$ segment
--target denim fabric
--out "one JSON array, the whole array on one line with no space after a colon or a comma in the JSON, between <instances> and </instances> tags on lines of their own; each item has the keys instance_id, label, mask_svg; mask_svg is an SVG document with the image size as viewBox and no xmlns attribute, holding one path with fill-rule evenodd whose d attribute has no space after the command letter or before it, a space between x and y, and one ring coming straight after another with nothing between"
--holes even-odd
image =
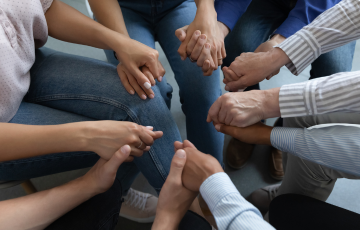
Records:
<instances>
[{"instance_id":1,"label":"denim fabric","mask_svg":"<svg viewBox=\"0 0 360 230\"><path fill-rule=\"evenodd\" d=\"M225 45L227 52L227 56L224 60L224 66L229 66L237 56L244 52L252 52L262 43L266 41L269 37L286 19L289 13L296 4L295 0L288 1L284 0L253 0L246 11L236 24L234 30L229 34L225 40ZM322 55L312 63L312 67L310 73L310 79L326 76L328 76L335 73L351 71L354 51L356 42L353 42ZM247 88L246 90L259 89L259 84Z\"/></svg>"},{"instance_id":2,"label":"denim fabric","mask_svg":"<svg viewBox=\"0 0 360 230\"><path fill-rule=\"evenodd\" d=\"M195 63L191 63L189 59L182 61L177 51L180 45L180 42L175 35L175 30L191 23L195 17L196 11L196 6L194 1L175 0L136 0L134 1L122 0L119 1L127 28L130 37L150 47L155 48L155 41L158 41L164 51L174 73L175 77L180 89L180 101L182 105L182 109L186 117L187 138L201 151L213 155L222 163L222 153L223 149L224 135L216 131L212 124L206 122L207 113L210 107L221 94L220 83L219 78L220 74L219 70L215 71L211 76L204 77L201 70ZM170 85L166 83L166 77L164 80L157 84L166 103L170 107L172 89ZM110 63L117 65L118 61L115 59L112 51L105 50L106 55Z\"/></svg>"},{"instance_id":3,"label":"denim fabric","mask_svg":"<svg viewBox=\"0 0 360 230\"><path fill-rule=\"evenodd\" d=\"M107 191L103 193L97 195L86 201L64 215L55 221L44 230L114 230L118 222L121 205L123 200L121 194L122 196L122 192L121 185L118 181L115 181L112 187Z\"/></svg>"},{"instance_id":4,"label":"denim fabric","mask_svg":"<svg viewBox=\"0 0 360 230\"><path fill-rule=\"evenodd\" d=\"M182 141L176 125L162 97L144 101L138 97L129 95L122 85L117 73L115 66L98 60L60 53L46 48L36 50L36 61L31 71L31 82L29 91L15 116L10 122L23 124L40 125L59 124L73 122L93 120L107 120L130 121L146 126L153 126L155 130L160 130L164 132L164 136L156 141L149 151L139 158L135 158L133 162L121 164L116 178L121 182L125 194L140 170L145 176L151 185L159 192L168 174L174 152L173 141ZM95 153L85 152L64 153L52 154L25 159L5 162L0 163L0 180L17 180L42 176L60 172L92 166L97 161L98 157ZM153 87L154 92L159 94L159 88Z\"/></svg>"}]
</instances>

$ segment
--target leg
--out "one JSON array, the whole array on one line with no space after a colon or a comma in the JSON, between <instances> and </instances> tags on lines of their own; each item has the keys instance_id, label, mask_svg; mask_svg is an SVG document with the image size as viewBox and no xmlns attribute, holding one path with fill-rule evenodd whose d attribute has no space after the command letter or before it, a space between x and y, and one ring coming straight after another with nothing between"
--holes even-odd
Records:
<instances>
[{"instance_id":1,"label":"leg","mask_svg":"<svg viewBox=\"0 0 360 230\"><path fill-rule=\"evenodd\" d=\"M343 72L347 72L351 71L352 67L353 58L356 42L355 41L340 47L330 52L323 54L312 63L312 67L310 73L310 79L312 79L320 77L329 76L336 73Z\"/></svg>"},{"instance_id":2,"label":"leg","mask_svg":"<svg viewBox=\"0 0 360 230\"><path fill-rule=\"evenodd\" d=\"M204 77L200 68L196 64L192 63L188 60L182 61L177 52L180 42L175 35L175 30L191 23L195 17L196 11L196 7L194 1L184 1L177 5L168 0L163 3L163 8L168 10L164 13L159 13L159 21L155 24L156 37L163 49L171 66L180 89L180 98L182 105L182 109L186 117L187 138L203 152L208 153L215 157L222 163L222 155L224 135L216 131L213 125L206 122L207 113L210 107L221 94L219 78L219 70L215 71L211 76Z\"/></svg>"},{"instance_id":3,"label":"leg","mask_svg":"<svg viewBox=\"0 0 360 230\"><path fill-rule=\"evenodd\" d=\"M276 198L271 202L269 219L272 226L278 230L285 230L289 229L296 230L305 229L309 230L324 229L332 230L339 229L357 229L360 225L360 218L359 214L347 210L321 201L304 196L292 194L286 194L288 195L283 195Z\"/></svg>"},{"instance_id":4,"label":"leg","mask_svg":"<svg viewBox=\"0 0 360 230\"><path fill-rule=\"evenodd\" d=\"M308 196L319 200L326 201L332 191L336 181L338 178L359 179L358 177L342 172L334 170L318 164L293 156L294 155L283 153L287 155L287 159L284 159L284 167L286 171L284 179L282 184L279 188L277 195L292 193ZM292 127L305 128L320 124L333 123L346 123L359 124L360 120L359 116L355 114L334 113L332 114L326 114L322 115L293 118L288 118L284 119L284 127Z\"/></svg>"},{"instance_id":5,"label":"leg","mask_svg":"<svg viewBox=\"0 0 360 230\"><path fill-rule=\"evenodd\" d=\"M127 5L132 3L126 2L123 4L120 0L121 8L126 26L128 33L131 38L140 42L154 49L155 49L155 44L154 33L151 28L151 24L146 20L145 21L144 16L142 13L134 11L133 9L127 7ZM173 90L170 84L168 84L165 76L161 82L155 81L160 91L161 95L164 99L169 109L170 108L172 95ZM115 58L112 50L104 50L107 57L109 63L116 65L120 62ZM135 4L138 6L143 4Z\"/></svg>"},{"instance_id":6,"label":"leg","mask_svg":"<svg viewBox=\"0 0 360 230\"><path fill-rule=\"evenodd\" d=\"M164 101L161 97L156 97L145 101L134 95L129 95L123 87L117 74L115 66L99 61L87 58L55 52L48 49L41 49L36 51L37 57L36 62L42 63L31 70L31 85L28 93L24 99L29 102L39 104L52 108L76 114L98 120L107 120L130 121L147 126L153 126L155 130L160 130L165 133L165 137L156 141L149 152L134 160L137 168L141 170L152 186L159 192L168 174L173 153L173 142L181 139L175 123ZM117 177L128 179L128 171L123 171L121 166ZM129 182L121 181L124 191L128 189L127 185L130 186ZM153 89L155 93L159 94L159 89L155 86Z\"/></svg>"},{"instance_id":7,"label":"leg","mask_svg":"<svg viewBox=\"0 0 360 230\"><path fill-rule=\"evenodd\" d=\"M119 181L115 180L114 184L109 190L104 193L97 195L93 197L89 200L83 203L66 214L58 219L46 228L46 230L80 230L84 229L89 230L113 230L116 226L118 221L120 208L122 203L121 194L122 190L121 185Z\"/></svg>"},{"instance_id":8,"label":"leg","mask_svg":"<svg viewBox=\"0 0 360 230\"><path fill-rule=\"evenodd\" d=\"M253 52L262 43L266 41L269 37L281 24L287 17L289 10L283 3L279 3L275 0L253 0L246 11L239 20L232 31L225 39L225 44L227 56L224 60L223 66L230 66L237 56L244 52ZM247 90L259 89L259 84L247 88Z\"/></svg>"}]
</instances>

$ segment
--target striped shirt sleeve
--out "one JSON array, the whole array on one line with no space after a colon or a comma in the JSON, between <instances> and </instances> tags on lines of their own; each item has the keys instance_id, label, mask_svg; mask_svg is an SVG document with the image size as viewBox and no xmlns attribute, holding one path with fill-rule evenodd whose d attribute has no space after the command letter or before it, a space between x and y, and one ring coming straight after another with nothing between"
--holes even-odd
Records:
<instances>
[{"instance_id":1,"label":"striped shirt sleeve","mask_svg":"<svg viewBox=\"0 0 360 230\"><path fill-rule=\"evenodd\" d=\"M291 128L275 127L271 134L271 144L276 148L282 151L295 155L299 157L336 170L345 172L356 176L360 176L360 125L346 124L327 124L314 126L306 129L298 128Z\"/></svg>"},{"instance_id":2,"label":"striped shirt sleeve","mask_svg":"<svg viewBox=\"0 0 360 230\"><path fill-rule=\"evenodd\" d=\"M336 48L344 45L359 38L360 38L360 28L358 27L360 20L360 0L343 0L338 4L318 16L313 22L296 33L277 46L285 52L292 62L286 65L293 74L298 75L309 65L322 54L326 53Z\"/></svg>"},{"instance_id":3,"label":"striped shirt sleeve","mask_svg":"<svg viewBox=\"0 0 360 230\"><path fill-rule=\"evenodd\" d=\"M279 102L281 117L292 117L322 114L334 112L347 112L360 113L360 71L355 71L353 72L347 72L339 73L326 77L319 78L304 82L282 86L280 89L279 98Z\"/></svg>"},{"instance_id":4,"label":"striped shirt sleeve","mask_svg":"<svg viewBox=\"0 0 360 230\"><path fill-rule=\"evenodd\" d=\"M243 229L252 230L275 230L272 226L263 220L262 216L257 208L256 208L242 197L226 173L223 172L214 174L205 180L200 188L200 192L206 202L216 221L218 229L241 230Z\"/></svg>"}]
</instances>

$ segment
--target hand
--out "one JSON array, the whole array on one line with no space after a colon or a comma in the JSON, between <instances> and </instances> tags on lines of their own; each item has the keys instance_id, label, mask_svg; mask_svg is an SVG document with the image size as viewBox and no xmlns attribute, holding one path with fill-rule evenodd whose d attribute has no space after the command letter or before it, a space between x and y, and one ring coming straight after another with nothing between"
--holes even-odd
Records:
<instances>
[{"instance_id":1,"label":"hand","mask_svg":"<svg viewBox=\"0 0 360 230\"><path fill-rule=\"evenodd\" d=\"M184 150L180 149L176 151L171 164L170 172L160 193L156 213L156 217L152 229L160 230L159 229L173 230L177 229L178 225L185 214L196 197L198 193L189 190L183 186L182 177L184 167L187 160L186 154Z\"/></svg>"},{"instance_id":2,"label":"hand","mask_svg":"<svg viewBox=\"0 0 360 230\"><path fill-rule=\"evenodd\" d=\"M155 85L155 79L161 81L165 73L165 70L158 59L159 56L158 51L132 39L124 37L123 40L126 40L125 44L115 51L120 63L117 68L121 81L124 86L129 93L133 95L136 91L141 99L147 99L146 94L150 98L154 98L154 93L150 87Z\"/></svg>"},{"instance_id":3,"label":"hand","mask_svg":"<svg viewBox=\"0 0 360 230\"><path fill-rule=\"evenodd\" d=\"M85 185L90 187L94 192L96 194L102 193L108 190L112 186L117 174L118 169L123 162L128 158L131 151L130 145L126 145L121 147L118 151L115 152L111 158L107 161L101 158L98 161L82 178L78 178L84 181Z\"/></svg>"},{"instance_id":4,"label":"hand","mask_svg":"<svg viewBox=\"0 0 360 230\"><path fill-rule=\"evenodd\" d=\"M260 45L255 51L255 53L243 53L238 57L231 64L228 68L223 68L224 75L225 77L224 82L226 85L225 90L236 92L245 88L258 83L265 79L269 79L273 76L277 74L282 66L290 62L290 60L286 54L279 48L273 48L273 46L278 44L278 42L282 39L274 36L275 38Z\"/></svg>"},{"instance_id":5,"label":"hand","mask_svg":"<svg viewBox=\"0 0 360 230\"><path fill-rule=\"evenodd\" d=\"M112 156L121 146L128 145L131 147L131 156L128 157L127 161L132 161L134 156L138 157L142 156L143 152L149 151L150 147L156 139L162 137L163 133L160 131L152 131L154 127L145 127L132 122L116 121L95 121L91 122L83 122L78 124L85 125L83 137L84 135L86 140L85 142L85 151L92 151L96 153L105 160L109 160Z\"/></svg>"},{"instance_id":6,"label":"hand","mask_svg":"<svg viewBox=\"0 0 360 230\"><path fill-rule=\"evenodd\" d=\"M280 88L275 88L268 90L256 90L245 92L237 92L227 93L218 98L211 107L208 114L207 122L213 122L216 124L222 124L239 127L246 127L253 124L257 123L263 119L280 116L279 99L279 94Z\"/></svg>"},{"instance_id":7,"label":"hand","mask_svg":"<svg viewBox=\"0 0 360 230\"><path fill-rule=\"evenodd\" d=\"M183 144L179 142L175 142L175 149L183 148L186 153L187 161L186 159L186 164L183 171L182 178L183 183L186 188L194 192L198 192L202 183L210 176L214 174L220 172L224 172L221 166L217 160L209 154L205 154L197 150L195 146L189 141L185 140Z\"/></svg>"},{"instance_id":8,"label":"hand","mask_svg":"<svg viewBox=\"0 0 360 230\"><path fill-rule=\"evenodd\" d=\"M261 122L259 122L255 124L244 128L242 128L220 124L214 124L217 131L231 136L243 142L250 144L260 144L271 145L271 143L270 138L273 127L269 126L266 125Z\"/></svg>"}]
</instances>

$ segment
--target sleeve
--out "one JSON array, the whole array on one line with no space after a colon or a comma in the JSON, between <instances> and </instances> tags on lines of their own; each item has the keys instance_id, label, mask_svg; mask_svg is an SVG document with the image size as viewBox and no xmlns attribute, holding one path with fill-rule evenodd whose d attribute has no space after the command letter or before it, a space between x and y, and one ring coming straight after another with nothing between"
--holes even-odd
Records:
<instances>
[{"instance_id":1,"label":"sleeve","mask_svg":"<svg viewBox=\"0 0 360 230\"><path fill-rule=\"evenodd\" d=\"M287 18L279 27L274 33L279 34L287 38L291 36L301 29L305 26L309 24L319 15L325 11L329 9L341 1L342 0L328 0L324 1L314 0L298 0L294 8L290 12Z\"/></svg>"},{"instance_id":2,"label":"sleeve","mask_svg":"<svg viewBox=\"0 0 360 230\"><path fill-rule=\"evenodd\" d=\"M41 2L44 13L45 14L52 4L53 2L53 0L40 0Z\"/></svg>"},{"instance_id":3,"label":"sleeve","mask_svg":"<svg viewBox=\"0 0 360 230\"><path fill-rule=\"evenodd\" d=\"M215 0L215 9L217 13L217 20L223 23L231 30L233 29L235 25L238 20L246 10L249 5L251 1L252 0Z\"/></svg>"},{"instance_id":4,"label":"sleeve","mask_svg":"<svg viewBox=\"0 0 360 230\"><path fill-rule=\"evenodd\" d=\"M250 229L263 230L275 230L272 226L263 220L262 216L258 210L251 204L242 197L226 173L223 172L214 174L205 180L201 186L200 191L215 219L219 229L239 230L243 229L252 230Z\"/></svg>"},{"instance_id":5,"label":"sleeve","mask_svg":"<svg viewBox=\"0 0 360 230\"><path fill-rule=\"evenodd\" d=\"M356 71L352 72L345 72L339 73L326 77L319 78L299 83L281 86L279 94L279 102L281 117L293 117L304 116L337 112L343 112L360 113L360 71Z\"/></svg>"},{"instance_id":6,"label":"sleeve","mask_svg":"<svg viewBox=\"0 0 360 230\"><path fill-rule=\"evenodd\" d=\"M321 55L357 39L360 38L360 31L358 26L360 18L360 0L343 0L338 4L318 16L313 22L296 33L277 46L285 52L292 62L286 65L293 74L298 75L309 65Z\"/></svg>"},{"instance_id":7,"label":"sleeve","mask_svg":"<svg viewBox=\"0 0 360 230\"><path fill-rule=\"evenodd\" d=\"M317 125L306 129L296 128L291 128L275 127L271 134L271 142L274 147L282 151L295 155L299 157L333 169L345 172L353 175L360 176L360 125L346 124L334 124Z\"/></svg>"}]
</instances>

